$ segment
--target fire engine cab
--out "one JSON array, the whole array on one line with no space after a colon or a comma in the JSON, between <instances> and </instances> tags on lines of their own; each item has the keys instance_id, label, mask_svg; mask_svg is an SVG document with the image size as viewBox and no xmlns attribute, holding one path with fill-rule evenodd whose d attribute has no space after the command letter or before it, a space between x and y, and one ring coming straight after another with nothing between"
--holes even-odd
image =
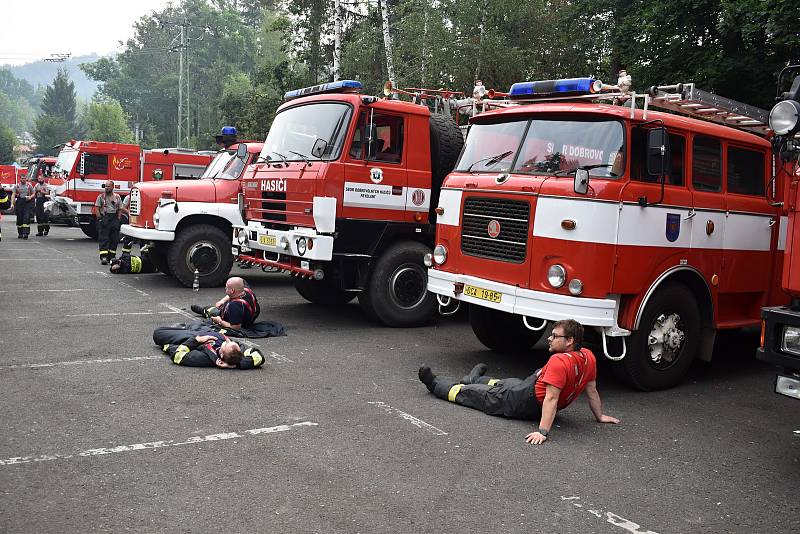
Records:
<instances>
[{"instance_id":1,"label":"fire engine cab","mask_svg":"<svg viewBox=\"0 0 800 534\"><path fill-rule=\"evenodd\" d=\"M551 321L572 318L596 330L604 352L624 379L641 390L668 388L681 382L694 358L710 359L717 329L758 325L761 306L786 300L777 283L785 240L786 219L766 196L783 194L773 190L770 143L765 139L767 112L701 90L689 83L650 88L644 95L629 91L630 79L623 76L615 87L591 78L514 83L499 109L475 116L461 158L444 183L438 203L436 246L429 257L428 287L444 309L468 303L471 327L480 341L494 350L527 350L537 342Z\"/></svg>"},{"instance_id":2,"label":"fire engine cab","mask_svg":"<svg viewBox=\"0 0 800 534\"><path fill-rule=\"evenodd\" d=\"M103 183L111 179L115 184L115 191L124 198L130 191L133 184L144 181L156 181L178 179L193 179L199 177L212 159L213 154L175 148L144 150L138 145L108 142L72 140L63 146L55 163L54 174L64 181L52 189L55 193L70 205L70 213L76 213L69 221L50 220L54 223L69 223L77 217L77 221L85 234L93 239L97 237L96 220L92 213L92 208L97 197L103 190Z\"/></svg>"},{"instance_id":3,"label":"fire engine cab","mask_svg":"<svg viewBox=\"0 0 800 534\"><path fill-rule=\"evenodd\" d=\"M198 180L176 180L139 183L132 188L130 199L130 224L122 226L121 232L153 245L150 256L161 272L171 275L188 287L192 286L196 270L201 286L224 285L233 263L230 244L232 225L242 223L237 201L241 188L241 179L244 169L261 153L262 143L237 141L226 144L227 148L218 152Z\"/></svg>"},{"instance_id":4,"label":"fire engine cab","mask_svg":"<svg viewBox=\"0 0 800 534\"><path fill-rule=\"evenodd\" d=\"M296 291L309 302L329 305L346 303L357 297L367 314L388 326L415 326L425 322L436 312L436 300L426 292L426 270L421 257L432 248L436 205L442 180L452 168L463 144L463 136L449 114L433 112L422 100L443 104L442 92L418 93L416 103L361 94L362 86L358 81L344 80L287 92L274 120L259 159L246 172L240 205L246 223L234 226L233 250L241 262L293 273ZM389 97L394 90L388 85L384 92Z\"/></svg>"},{"instance_id":5,"label":"fire engine cab","mask_svg":"<svg viewBox=\"0 0 800 534\"><path fill-rule=\"evenodd\" d=\"M0 165L0 189L6 190L10 191L13 186L19 182L19 176L26 175L27 171L26 167L18 167L15 165Z\"/></svg>"},{"instance_id":6,"label":"fire engine cab","mask_svg":"<svg viewBox=\"0 0 800 534\"><path fill-rule=\"evenodd\" d=\"M770 112L769 124L775 135L772 141L779 167L779 180L786 191L784 208L788 215L788 227L781 282L783 288L791 297L790 305L769 307L762 310L762 325L761 346L757 352L758 359L779 367L781 371L776 377L775 392L800 400L800 221L797 214L800 209L800 166L797 161L800 154L800 88L800 76L796 76L789 91L779 95L778 102ZM784 69L779 78L783 79L784 74L792 70L800 70L800 65L793 65Z\"/></svg>"}]
</instances>

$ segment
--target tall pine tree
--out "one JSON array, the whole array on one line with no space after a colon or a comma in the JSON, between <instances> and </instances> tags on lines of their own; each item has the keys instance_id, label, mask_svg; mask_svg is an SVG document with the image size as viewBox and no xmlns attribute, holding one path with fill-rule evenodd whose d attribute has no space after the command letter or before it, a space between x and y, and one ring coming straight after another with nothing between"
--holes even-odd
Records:
<instances>
[{"instance_id":1,"label":"tall pine tree","mask_svg":"<svg viewBox=\"0 0 800 534\"><path fill-rule=\"evenodd\" d=\"M65 70L60 68L52 84L47 87L41 104L42 114L37 117L34 132L34 137L39 151L49 155L54 155L58 153L58 144L63 143L71 138L82 138L82 132L77 120L76 107L76 93L74 85Z\"/></svg>"}]
</instances>

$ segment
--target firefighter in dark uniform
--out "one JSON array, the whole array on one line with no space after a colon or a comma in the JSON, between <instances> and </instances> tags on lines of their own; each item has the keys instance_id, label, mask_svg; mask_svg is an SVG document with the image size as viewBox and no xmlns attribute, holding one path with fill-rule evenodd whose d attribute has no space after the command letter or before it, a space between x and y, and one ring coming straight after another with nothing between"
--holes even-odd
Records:
<instances>
[{"instance_id":1,"label":"firefighter in dark uniform","mask_svg":"<svg viewBox=\"0 0 800 534\"><path fill-rule=\"evenodd\" d=\"M149 253L150 251L150 245L141 248L140 256L124 253L118 258L110 260L110 272L114 274L146 274L158 272L157 266L151 261Z\"/></svg>"},{"instance_id":2,"label":"firefighter in dark uniform","mask_svg":"<svg viewBox=\"0 0 800 534\"><path fill-rule=\"evenodd\" d=\"M48 236L50 227L49 224L49 214L45 211L44 206L45 202L50 200L50 190L48 186L45 182L45 176L40 175L34 189L35 199L35 211L37 226L37 232L36 236Z\"/></svg>"},{"instance_id":3,"label":"firefighter in dark uniform","mask_svg":"<svg viewBox=\"0 0 800 534\"><path fill-rule=\"evenodd\" d=\"M486 364L479 364L458 383L437 377L427 365L419 368L419 378L433 394L442 399L482 411L489 415L538 421L538 428L526 435L526 442L541 445L548 437L557 411L568 407L585 389L591 411L599 423L619 423L619 419L603 414L601 400L596 388L596 362L594 354L588 349L582 347L583 327L576 321L571 319L554 322L548 348L552 354L546 365L525 379L514 378L500 379L485 377Z\"/></svg>"},{"instance_id":4,"label":"firefighter in dark uniform","mask_svg":"<svg viewBox=\"0 0 800 534\"><path fill-rule=\"evenodd\" d=\"M158 327L153 334L153 340L163 351L169 355L174 364L195 367L216 367L223 368L254 369L264 364L264 356L254 347L243 349L239 344L231 340L221 333L206 329L192 329L184 327Z\"/></svg>"},{"instance_id":5,"label":"firefighter in dark uniform","mask_svg":"<svg viewBox=\"0 0 800 534\"><path fill-rule=\"evenodd\" d=\"M104 184L105 191L97 197L93 210L97 219L99 248L99 252L102 265L107 265L110 260L116 255L116 251L119 240L119 235L120 227L119 220L122 201L120 195L114 192L114 182L110 180Z\"/></svg>"},{"instance_id":6,"label":"firefighter in dark uniform","mask_svg":"<svg viewBox=\"0 0 800 534\"><path fill-rule=\"evenodd\" d=\"M191 310L199 315L209 318L217 325L226 328L244 328L251 327L260 313L260 307L256 295L242 277L230 277L226 283L226 295L212 307L205 307L198 305L191 305Z\"/></svg>"},{"instance_id":7,"label":"firefighter in dark uniform","mask_svg":"<svg viewBox=\"0 0 800 534\"><path fill-rule=\"evenodd\" d=\"M9 209L11 205L11 193L0 186L0 212ZM2 239L2 230L0 226L0 242ZM2 221L2 213L0 213L0 221Z\"/></svg>"},{"instance_id":8,"label":"firefighter in dark uniform","mask_svg":"<svg viewBox=\"0 0 800 534\"><path fill-rule=\"evenodd\" d=\"M34 187L28 181L25 175L19 177L19 183L12 188L12 195L11 202L16 213L18 238L23 239L28 239L30 231L30 220L33 209Z\"/></svg>"},{"instance_id":9,"label":"firefighter in dark uniform","mask_svg":"<svg viewBox=\"0 0 800 534\"><path fill-rule=\"evenodd\" d=\"M130 193L122 200L122 207L120 211L120 225L129 224L130 216ZM121 251L121 255L130 254L132 250L132 246L139 241L135 238L124 234L121 238L121 243L122 247ZM140 255L143 251L140 242Z\"/></svg>"}]
</instances>

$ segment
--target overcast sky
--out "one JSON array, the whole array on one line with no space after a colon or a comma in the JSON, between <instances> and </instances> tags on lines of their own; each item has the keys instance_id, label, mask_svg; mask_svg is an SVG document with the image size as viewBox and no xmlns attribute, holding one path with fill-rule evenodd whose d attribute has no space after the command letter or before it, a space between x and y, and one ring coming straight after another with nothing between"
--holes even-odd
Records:
<instances>
[{"instance_id":1,"label":"overcast sky","mask_svg":"<svg viewBox=\"0 0 800 534\"><path fill-rule=\"evenodd\" d=\"M133 36L133 23L142 16L165 7L171 2L167 0L1 0L0 47L0 64L20 65L46 58L55 53L71 53L73 57L94 53L105 55L122 50L118 41L124 41Z\"/></svg>"}]
</instances>

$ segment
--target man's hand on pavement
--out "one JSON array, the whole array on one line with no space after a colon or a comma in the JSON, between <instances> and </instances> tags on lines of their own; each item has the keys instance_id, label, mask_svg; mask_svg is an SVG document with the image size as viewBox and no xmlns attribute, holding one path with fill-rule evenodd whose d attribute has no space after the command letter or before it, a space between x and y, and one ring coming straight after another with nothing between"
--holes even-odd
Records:
<instances>
[{"instance_id":1,"label":"man's hand on pavement","mask_svg":"<svg viewBox=\"0 0 800 534\"><path fill-rule=\"evenodd\" d=\"M620 420L614 417L606 415L602 415L598 422L603 423L609 423L616 424L620 423Z\"/></svg>"},{"instance_id":2,"label":"man's hand on pavement","mask_svg":"<svg viewBox=\"0 0 800 534\"><path fill-rule=\"evenodd\" d=\"M534 444L538 445L543 443L548 438L537 431L533 431L535 432L529 433L526 437L526 442L530 444Z\"/></svg>"}]
</instances>

